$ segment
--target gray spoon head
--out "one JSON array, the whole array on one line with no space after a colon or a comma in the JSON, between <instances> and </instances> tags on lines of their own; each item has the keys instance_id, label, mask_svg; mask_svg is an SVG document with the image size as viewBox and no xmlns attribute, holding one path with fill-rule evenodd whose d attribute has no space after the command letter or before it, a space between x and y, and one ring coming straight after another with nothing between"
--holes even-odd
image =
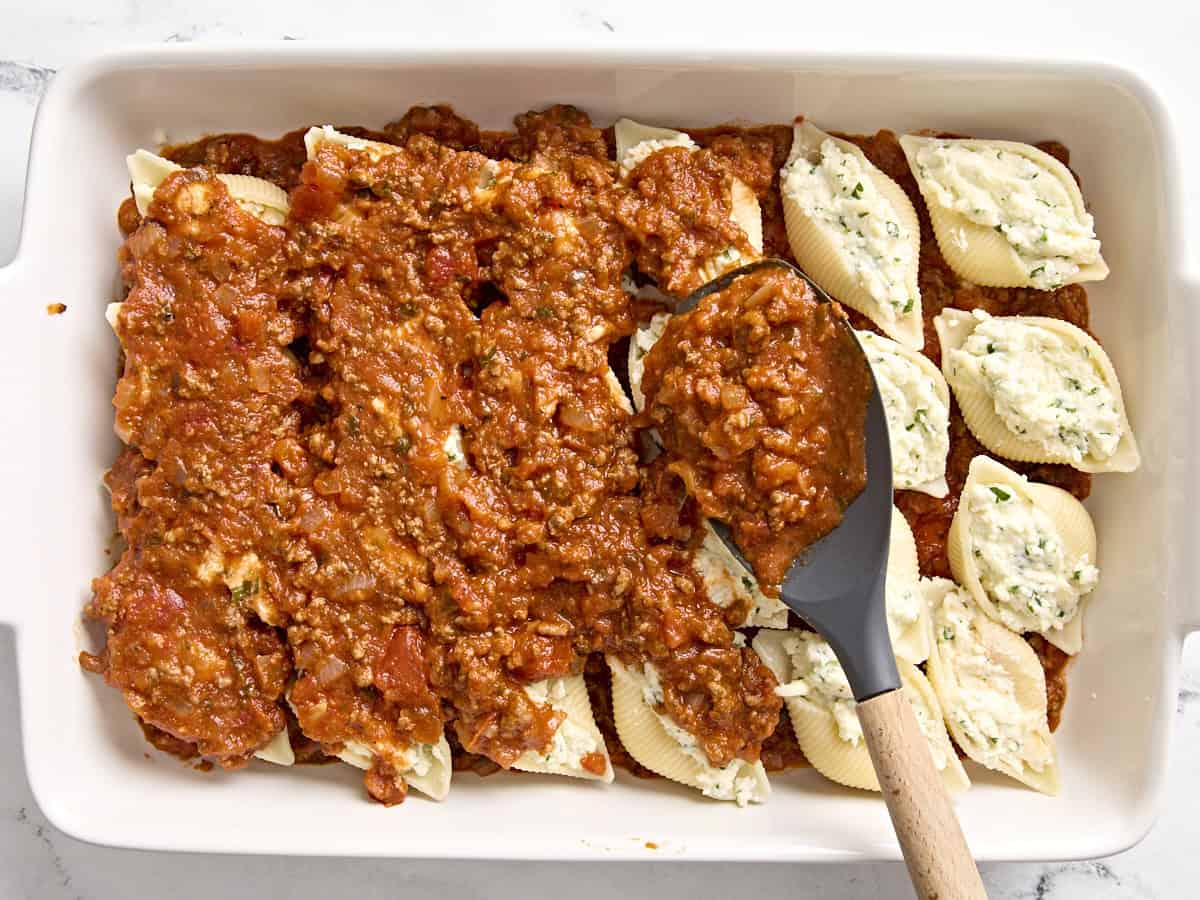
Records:
<instances>
[{"instance_id":1,"label":"gray spoon head","mask_svg":"<svg viewBox=\"0 0 1200 900\"><path fill-rule=\"evenodd\" d=\"M793 562L781 586L781 600L828 640L841 663L856 698L860 701L899 688L900 682L887 628L884 587L888 556L893 490L890 442L882 399L864 352L860 361L871 377L872 390L865 415L867 486L846 509L842 521L833 531L809 547ZM691 310L707 295L723 290L743 275L768 267L784 267L806 282L820 301L832 302L831 298L801 270L783 260L767 259L736 269L701 287L677 306L677 313ZM723 523L713 523L717 533L742 564L749 566Z\"/></svg>"}]
</instances>

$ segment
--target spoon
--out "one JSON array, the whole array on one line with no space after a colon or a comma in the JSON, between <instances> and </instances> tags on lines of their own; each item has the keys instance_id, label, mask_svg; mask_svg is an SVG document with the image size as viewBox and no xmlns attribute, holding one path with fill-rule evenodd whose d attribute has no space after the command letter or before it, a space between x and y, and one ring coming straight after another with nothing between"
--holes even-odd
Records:
<instances>
[{"instance_id":1,"label":"spoon","mask_svg":"<svg viewBox=\"0 0 1200 900\"><path fill-rule=\"evenodd\" d=\"M931 900L986 900L986 893L942 781L932 761L927 742L902 691L886 622L885 585L893 493L890 444L883 404L872 374L872 390L865 415L867 485L846 509L839 526L804 551L789 567L780 589L781 600L827 640L842 666L857 702L857 713L878 780L917 896ZM691 311L703 298L723 290L744 275L770 267L784 268L805 281L822 303L833 300L801 270L783 260L768 258L731 271L698 289L677 306L676 313ZM714 522L714 529L738 560L752 570L724 523ZM865 353L861 355L862 366L871 372Z\"/></svg>"}]
</instances>

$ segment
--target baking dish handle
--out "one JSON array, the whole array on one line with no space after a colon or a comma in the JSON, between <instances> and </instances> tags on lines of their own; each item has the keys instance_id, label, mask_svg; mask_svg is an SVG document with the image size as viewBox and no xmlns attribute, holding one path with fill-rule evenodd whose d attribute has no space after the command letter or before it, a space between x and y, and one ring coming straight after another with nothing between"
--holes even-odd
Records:
<instances>
[{"instance_id":1,"label":"baking dish handle","mask_svg":"<svg viewBox=\"0 0 1200 900\"><path fill-rule=\"evenodd\" d=\"M0 594L0 623L19 628L19 614L33 586L25 579L35 577L33 530L26 525L35 499L37 458L40 434L29 426L39 421L33 414L36 391L30 381L38 376L37 342L35 329L41 325L33 317L36 305L23 296L23 285L31 284L27 269L18 258L0 269L0 310L6 331L12 338L0 358L0 393L5 399L0 405L0 436L4 437L0 455L0 482L3 486L6 517L3 532L3 561L10 576Z\"/></svg>"},{"instance_id":2,"label":"baking dish handle","mask_svg":"<svg viewBox=\"0 0 1200 900\"><path fill-rule=\"evenodd\" d=\"M1200 630L1200 500L1189 487L1196 483L1197 449L1200 445L1200 418L1197 414L1197 399L1200 395L1200 279L1182 279L1176 294L1178 302L1172 304L1170 352L1176 355L1169 368L1170 399L1169 406L1171 424L1186 423L1170 432L1170 463L1167 472L1174 538L1168 557L1174 559L1170 588L1175 598L1179 624L1183 635Z\"/></svg>"}]
</instances>

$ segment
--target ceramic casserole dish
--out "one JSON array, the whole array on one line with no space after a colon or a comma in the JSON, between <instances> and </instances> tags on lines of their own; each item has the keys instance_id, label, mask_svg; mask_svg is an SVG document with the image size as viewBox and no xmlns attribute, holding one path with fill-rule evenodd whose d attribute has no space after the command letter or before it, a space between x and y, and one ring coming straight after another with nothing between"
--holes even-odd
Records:
<instances>
[{"instance_id":1,"label":"ceramic casserole dish","mask_svg":"<svg viewBox=\"0 0 1200 900\"><path fill-rule=\"evenodd\" d=\"M103 311L117 289L115 210L128 187L123 158L134 149L226 130L271 136L302 125L341 121L381 126L415 103L448 102L486 127L505 127L514 112L569 101L605 125L622 115L677 125L788 121L799 112L842 132L928 128L1024 141L1062 140L1082 180L1113 275L1090 289L1093 328L1119 371L1144 462L1134 475L1100 477L1088 506L1098 527L1103 580L1087 612L1085 648L1070 672L1070 696L1057 737L1063 777L1062 795L1046 797L972 769L975 787L957 803L971 847L982 860L1083 858L1117 852L1146 834L1162 798L1182 636L1200 623L1196 543L1200 502L1193 474L1199 287L1182 276L1176 159L1166 112L1138 78L1113 68L803 53L507 49L374 49L294 44L265 47L177 47L121 53L69 70L53 82L37 114L20 251L0 275L0 293L13 342L0 357L7 402L1 408L7 590L0 597L0 620L16 629L25 758L33 790L47 817L70 835L103 844L154 849L292 854L533 859L707 859L801 861L892 859L900 856L880 797L838 789L809 770L774 776L771 802L747 809L711 802L666 781L641 782L621 772L609 787L546 777L456 777L450 799L439 804L416 797L392 811L366 801L350 767L275 768L255 761L247 772L201 774L150 751L117 694L79 669L77 652L95 644L79 619L91 578L112 564L106 553L114 527L101 479L116 450L111 405L117 346ZM52 317L46 306L60 301L68 310Z\"/></svg>"}]
</instances>

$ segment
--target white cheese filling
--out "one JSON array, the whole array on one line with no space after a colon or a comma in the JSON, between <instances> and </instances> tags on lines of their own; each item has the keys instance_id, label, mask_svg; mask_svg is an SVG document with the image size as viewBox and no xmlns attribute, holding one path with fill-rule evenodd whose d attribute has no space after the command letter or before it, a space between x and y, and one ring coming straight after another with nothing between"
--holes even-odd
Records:
<instances>
[{"instance_id":1,"label":"white cheese filling","mask_svg":"<svg viewBox=\"0 0 1200 900\"><path fill-rule=\"evenodd\" d=\"M465 469L467 465L461 434L460 426L454 424L449 431L443 443L443 449L448 463L452 466L459 469Z\"/></svg>"},{"instance_id":2,"label":"white cheese filling","mask_svg":"<svg viewBox=\"0 0 1200 900\"><path fill-rule=\"evenodd\" d=\"M973 486L961 502L966 502L971 513L966 541L977 568L981 586L996 605L1002 624L1016 632L1034 631L1041 632L1062 628L1078 614L1081 597L1095 589L1100 572L1086 557L1067 559L1060 535L1048 516L1008 485L984 484Z\"/></svg>"},{"instance_id":3,"label":"white cheese filling","mask_svg":"<svg viewBox=\"0 0 1200 900\"><path fill-rule=\"evenodd\" d=\"M626 177L643 162L657 151L671 147L682 147L690 150L698 148L695 142L685 133L681 133L671 138L645 140L638 143L628 150L620 161L620 177Z\"/></svg>"},{"instance_id":4,"label":"white cheese filling","mask_svg":"<svg viewBox=\"0 0 1200 900\"><path fill-rule=\"evenodd\" d=\"M914 312L915 302L906 285L906 277L912 263L911 238L898 213L873 184L869 173L858 157L843 150L832 140L827 139L821 144L819 163L800 155L782 169L782 190L799 205L806 216L821 224L836 241L849 267L863 288L878 305L881 316L887 323Z\"/></svg>"},{"instance_id":5,"label":"white cheese filling","mask_svg":"<svg viewBox=\"0 0 1200 900\"><path fill-rule=\"evenodd\" d=\"M802 697L817 706L833 714L839 738L855 747L863 740L863 733L857 716L855 700L846 676L830 645L817 634L810 632L789 632L783 643L783 648L788 655L792 669L792 680L776 689L776 694L782 697Z\"/></svg>"},{"instance_id":6,"label":"white cheese filling","mask_svg":"<svg viewBox=\"0 0 1200 900\"><path fill-rule=\"evenodd\" d=\"M926 738L932 760L937 771L941 772L945 770L949 762L943 738L939 732L942 722L931 718L928 710L920 703L911 702L910 706L921 732Z\"/></svg>"},{"instance_id":7,"label":"white cheese filling","mask_svg":"<svg viewBox=\"0 0 1200 900\"><path fill-rule=\"evenodd\" d=\"M700 764L701 770L697 776L697 781L703 795L720 800L733 800L741 807L758 799L759 787L750 765L741 760L735 760L723 768L714 767L694 736L676 724L668 717L658 712L658 707L663 703L664 694L656 668L648 662L643 664L644 680L642 691L644 700L666 732L679 746L687 756Z\"/></svg>"},{"instance_id":8,"label":"white cheese filling","mask_svg":"<svg viewBox=\"0 0 1200 900\"><path fill-rule=\"evenodd\" d=\"M640 411L646 405L642 386L645 364L645 357L662 336L670 320L670 313L661 312L654 315L646 327L639 327L630 338L631 344L628 362L628 374L635 407Z\"/></svg>"},{"instance_id":9,"label":"white cheese filling","mask_svg":"<svg viewBox=\"0 0 1200 900\"><path fill-rule=\"evenodd\" d=\"M551 745L545 753L535 754L544 765L568 768L576 770L582 768L582 759L589 754L600 752L602 748L592 732L566 717L560 723L553 736ZM567 693L566 680L562 678L550 678L523 686L527 696L536 703L548 705L559 712L565 712L564 705Z\"/></svg>"},{"instance_id":10,"label":"white cheese filling","mask_svg":"<svg viewBox=\"0 0 1200 900\"><path fill-rule=\"evenodd\" d=\"M1004 761L1020 760L1038 773L1052 762L1036 745L1027 743L1027 735L1035 734L1041 726L1040 716L1033 710L1023 707L1017 698L1015 682L1002 665L991 658L976 629L972 627L973 612L966 606L959 591L951 591L932 611L935 638L939 643L938 651L953 669L955 688L942 698L944 715L961 729L956 738L971 744L972 758L991 768L999 768Z\"/></svg>"},{"instance_id":11,"label":"white cheese filling","mask_svg":"<svg viewBox=\"0 0 1200 900\"><path fill-rule=\"evenodd\" d=\"M889 635L894 643L908 629L920 619L923 601L917 584L900 579L894 579L886 585L885 605Z\"/></svg>"},{"instance_id":12,"label":"white cheese filling","mask_svg":"<svg viewBox=\"0 0 1200 900\"><path fill-rule=\"evenodd\" d=\"M916 155L916 175L936 196L940 205L956 212L975 224L992 228L1002 234L1027 268L1032 285L1043 290L1058 288L1084 265L1100 260L1100 242L1096 239L1091 214L1078 212L1068 189L1056 173L1021 154L995 147L932 142L921 145Z\"/></svg>"},{"instance_id":13,"label":"white cheese filling","mask_svg":"<svg viewBox=\"0 0 1200 900\"><path fill-rule=\"evenodd\" d=\"M991 396L996 414L1011 432L1056 454L1066 454L1075 464L1087 459L1103 460L1112 456L1122 439L1124 427L1118 405L1087 346L1072 346L1064 337L1040 326L998 317L983 319L961 347L949 353L953 375L968 374Z\"/></svg>"},{"instance_id":14,"label":"white cheese filling","mask_svg":"<svg viewBox=\"0 0 1200 900\"><path fill-rule=\"evenodd\" d=\"M422 777L428 774L439 762L436 752L437 744L414 743L404 750L393 754L389 760L401 776L411 776ZM357 768L367 770L371 768L375 755L367 744L356 741L346 741L341 752L337 753L338 758ZM448 764L449 760L440 761Z\"/></svg>"},{"instance_id":15,"label":"white cheese filling","mask_svg":"<svg viewBox=\"0 0 1200 900\"><path fill-rule=\"evenodd\" d=\"M870 364L885 408L892 454L893 472L896 488L906 489L944 478L949 447L949 407L937 393L933 379L914 362L889 348L887 342L870 332L857 332Z\"/></svg>"}]
</instances>

